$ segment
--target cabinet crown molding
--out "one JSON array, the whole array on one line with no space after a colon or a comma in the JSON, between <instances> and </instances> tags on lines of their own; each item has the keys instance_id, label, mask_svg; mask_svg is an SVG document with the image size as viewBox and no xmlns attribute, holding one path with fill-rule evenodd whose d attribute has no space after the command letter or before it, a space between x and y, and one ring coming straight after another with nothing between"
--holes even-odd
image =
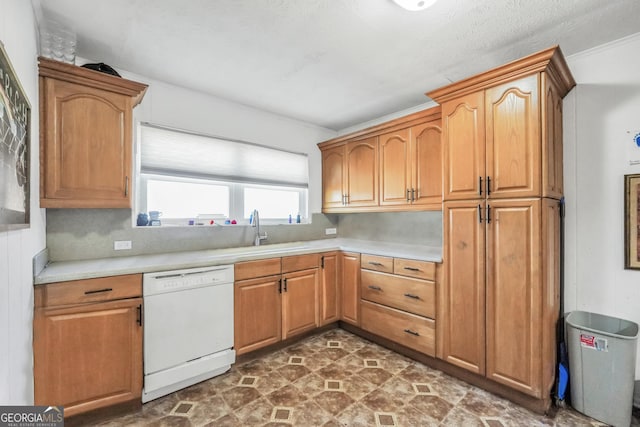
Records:
<instances>
[{"instance_id":1,"label":"cabinet crown molding","mask_svg":"<svg viewBox=\"0 0 640 427\"><path fill-rule=\"evenodd\" d=\"M488 71L426 93L428 97L441 104L449 100L517 79L522 77L540 72L546 72L554 83L562 99L576 84L559 46L557 45L511 62Z\"/></svg>"},{"instance_id":2,"label":"cabinet crown molding","mask_svg":"<svg viewBox=\"0 0 640 427\"><path fill-rule=\"evenodd\" d=\"M118 77L81 67L53 60L43 57L39 57L39 76L44 77L53 78L57 80L64 81L128 96L132 98L133 103L132 108L140 103L146 92L148 85Z\"/></svg>"},{"instance_id":3,"label":"cabinet crown molding","mask_svg":"<svg viewBox=\"0 0 640 427\"><path fill-rule=\"evenodd\" d=\"M441 119L441 106L436 106L407 115L354 132L337 137L317 144L320 149L326 149L353 140L357 140L379 135L385 133L408 127L417 124Z\"/></svg>"}]
</instances>

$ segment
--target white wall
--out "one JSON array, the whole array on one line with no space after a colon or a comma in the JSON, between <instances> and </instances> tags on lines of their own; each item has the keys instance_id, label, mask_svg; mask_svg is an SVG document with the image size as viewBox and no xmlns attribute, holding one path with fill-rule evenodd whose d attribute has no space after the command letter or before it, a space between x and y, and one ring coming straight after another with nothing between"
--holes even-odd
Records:
<instances>
[{"instance_id":1,"label":"white wall","mask_svg":"<svg viewBox=\"0 0 640 427\"><path fill-rule=\"evenodd\" d=\"M335 131L260 110L233 102L123 71L123 77L150 85L142 102L134 111L134 119L207 134L271 146L287 150L309 154L309 213L321 213L321 154L316 144L336 136ZM83 64L88 61L77 59L76 64Z\"/></svg>"},{"instance_id":2,"label":"white wall","mask_svg":"<svg viewBox=\"0 0 640 427\"><path fill-rule=\"evenodd\" d=\"M640 160L640 148L634 144L632 138L640 129L640 33L636 35L566 58L578 85L564 100L565 194L567 202L566 229L565 297L566 311L583 310L623 318L640 323L640 270L624 270L624 174L640 174L640 166L631 166L629 160ZM636 366L636 379L640 379L640 356Z\"/></svg>"},{"instance_id":3,"label":"white wall","mask_svg":"<svg viewBox=\"0 0 640 427\"><path fill-rule=\"evenodd\" d=\"M31 3L23 0L0 0L0 40L3 44L31 104L31 228L16 231L0 232L0 404L31 404L33 400L32 335L33 298L32 257L45 247L45 215L44 210L39 209L39 187L38 122L37 51L35 21Z\"/></svg>"}]
</instances>

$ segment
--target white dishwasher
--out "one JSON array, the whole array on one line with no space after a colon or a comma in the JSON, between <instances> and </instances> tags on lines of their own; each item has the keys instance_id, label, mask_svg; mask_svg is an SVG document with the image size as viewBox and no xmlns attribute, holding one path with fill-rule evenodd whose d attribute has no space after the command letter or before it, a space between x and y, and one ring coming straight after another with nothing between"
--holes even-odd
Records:
<instances>
[{"instance_id":1,"label":"white dishwasher","mask_svg":"<svg viewBox=\"0 0 640 427\"><path fill-rule=\"evenodd\" d=\"M234 270L233 265L218 266L150 273L143 274L144 319L144 387L141 402L147 402L175 391L226 372L236 360L233 348L234 335L233 290Z\"/></svg>"}]
</instances>

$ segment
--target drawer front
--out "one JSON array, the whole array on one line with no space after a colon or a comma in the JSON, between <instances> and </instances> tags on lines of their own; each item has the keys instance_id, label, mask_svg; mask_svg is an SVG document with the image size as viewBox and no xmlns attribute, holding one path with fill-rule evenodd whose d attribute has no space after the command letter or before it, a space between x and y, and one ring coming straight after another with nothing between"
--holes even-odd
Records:
<instances>
[{"instance_id":1,"label":"drawer front","mask_svg":"<svg viewBox=\"0 0 640 427\"><path fill-rule=\"evenodd\" d=\"M268 259L242 262L234 264L234 280L236 281L267 276L273 275L277 275L281 273L281 258L272 258Z\"/></svg>"},{"instance_id":2,"label":"drawer front","mask_svg":"<svg viewBox=\"0 0 640 427\"><path fill-rule=\"evenodd\" d=\"M436 264L432 262L412 260L398 258L394 258L394 273L401 275L434 281L436 276Z\"/></svg>"},{"instance_id":3,"label":"drawer front","mask_svg":"<svg viewBox=\"0 0 640 427\"><path fill-rule=\"evenodd\" d=\"M319 265L319 255L316 253L310 254L282 257L282 271L283 273L308 269L313 268L317 268Z\"/></svg>"},{"instance_id":4,"label":"drawer front","mask_svg":"<svg viewBox=\"0 0 640 427\"><path fill-rule=\"evenodd\" d=\"M362 301L361 310L361 324L362 328L377 335L384 337L402 345L416 350L431 356L435 356L435 321L433 320L414 315L366 301Z\"/></svg>"},{"instance_id":5,"label":"drawer front","mask_svg":"<svg viewBox=\"0 0 640 427\"><path fill-rule=\"evenodd\" d=\"M421 280L383 273L361 270L361 298L395 308L431 318L435 318L436 312L436 302L435 282L429 281Z\"/></svg>"},{"instance_id":6,"label":"drawer front","mask_svg":"<svg viewBox=\"0 0 640 427\"><path fill-rule=\"evenodd\" d=\"M142 296L142 274L133 274L131 275L114 276L81 280L69 281L36 286L34 293L34 301L36 307L46 307L77 304L115 300L138 297Z\"/></svg>"},{"instance_id":7,"label":"drawer front","mask_svg":"<svg viewBox=\"0 0 640 427\"><path fill-rule=\"evenodd\" d=\"M362 254L361 257L361 268L365 269L391 273L393 272L393 258L381 256Z\"/></svg>"}]
</instances>

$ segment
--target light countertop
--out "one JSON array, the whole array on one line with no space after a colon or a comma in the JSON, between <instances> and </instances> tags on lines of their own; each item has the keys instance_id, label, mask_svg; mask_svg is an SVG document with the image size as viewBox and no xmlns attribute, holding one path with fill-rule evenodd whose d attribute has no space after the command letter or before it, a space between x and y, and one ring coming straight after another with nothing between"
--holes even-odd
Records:
<instances>
[{"instance_id":1,"label":"light countertop","mask_svg":"<svg viewBox=\"0 0 640 427\"><path fill-rule=\"evenodd\" d=\"M144 255L87 260L51 262L33 279L35 285L57 282L118 275L142 273L227 264L253 260L338 250L401 258L435 262L442 262L442 247L403 244L340 238L256 246Z\"/></svg>"}]
</instances>

